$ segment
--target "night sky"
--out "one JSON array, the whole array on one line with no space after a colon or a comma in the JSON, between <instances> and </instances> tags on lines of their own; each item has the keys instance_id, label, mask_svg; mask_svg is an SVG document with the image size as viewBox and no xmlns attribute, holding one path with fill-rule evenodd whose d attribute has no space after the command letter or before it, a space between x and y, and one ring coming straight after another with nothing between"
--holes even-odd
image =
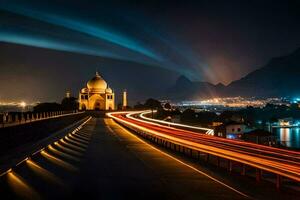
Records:
<instances>
[{"instance_id":1,"label":"night sky","mask_svg":"<svg viewBox=\"0 0 300 200\"><path fill-rule=\"evenodd\" d=\"M22 1L6 0L0 0L0 101L17 101L21 100L32 101L57 101L62 98L66 89L70 89L76 96L78 91L94 73L97 69L117 93L126 88L134 101L160 94L174 83L178 76L183 75L194 81L208 81L215 84L219 82L227 84L264 65L270 58L285 55L300 47L300 1L187 1L165 1L161 0L143 1L134 0L128 1L70 1L53 0L49 1L31 0Z\"/></svg>"}]
</instances>

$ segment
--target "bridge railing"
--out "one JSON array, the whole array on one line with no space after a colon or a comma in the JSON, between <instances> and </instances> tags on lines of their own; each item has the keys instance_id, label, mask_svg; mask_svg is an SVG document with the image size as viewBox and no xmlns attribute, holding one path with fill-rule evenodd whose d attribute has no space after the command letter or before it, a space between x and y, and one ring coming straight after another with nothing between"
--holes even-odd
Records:
<instances>
[{"instance_id":1,"label":"bridge railing","mask_svg":"<svg viewBox=\"0 0 300 200\"><path fill-rule=\"evenodd\" d=\"M70 115L84 113L77 110L73 110L71 111L61 111L41 112L21 112L1 113L0 116L0 128L18 125L32 122L36 121L43 120L60 117Z\"/></svg>"}]
</instances>

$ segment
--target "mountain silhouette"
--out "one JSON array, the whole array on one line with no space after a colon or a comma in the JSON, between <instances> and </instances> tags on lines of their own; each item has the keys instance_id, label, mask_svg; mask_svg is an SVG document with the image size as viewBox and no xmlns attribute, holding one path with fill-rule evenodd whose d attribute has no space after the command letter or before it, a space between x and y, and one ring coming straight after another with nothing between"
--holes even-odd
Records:
<instances>
[{"instance_id":1,"label":"mountain silhouette","mask_svg":"<svg viewBox=\"0 0 300 200\"><path fill-rule=\"evenodd\" d=\"M264 66L252 72L240 79L232 82L226 86L220 83L216 85L206 82L193 82L183 76L179 77L174 86L168 89L167 94L170 99L183 100L190 100L199 98L224 97L236 96L249 97L289 97L300 96L300 48L287 56L273 58Z\"/></svg>"}]
</instances>

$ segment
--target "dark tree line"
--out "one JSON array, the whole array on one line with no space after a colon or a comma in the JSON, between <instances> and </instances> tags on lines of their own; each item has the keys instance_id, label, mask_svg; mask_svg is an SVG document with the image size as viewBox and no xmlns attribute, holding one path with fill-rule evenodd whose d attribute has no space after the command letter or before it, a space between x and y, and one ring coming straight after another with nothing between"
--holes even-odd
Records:
<instances>
[{"instance_id":1,"label":"dark tree line","mask_svg":"<svg viewBox=\"0 0 300 200\"><path fill-rule=\"evenodd\" d=\"M33 109L34 112L44 112L61 111L65 111L78 110L79 106L77 99L78 98L72 97L68 97L70 98L64 98L61 103L61 104L54 102L49 102L41 103L35 106Z\"/></svg>"}]
</instances>

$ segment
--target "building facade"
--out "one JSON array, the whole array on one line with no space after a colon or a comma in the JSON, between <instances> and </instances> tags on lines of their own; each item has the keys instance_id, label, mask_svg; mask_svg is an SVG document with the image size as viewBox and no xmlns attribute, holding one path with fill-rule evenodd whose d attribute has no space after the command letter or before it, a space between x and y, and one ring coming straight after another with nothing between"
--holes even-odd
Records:
<instances>
[{"instance_id":1,"label":"building facade","mask_svg":"<svg viewBox=\"0 0 300 200\"><path fill-rule=\"evenodd\" d=\"M79 110L114 110L115 108L115 96L113 91L108 85L104 79L100 76L98 72L96 72L96 74L92 79L87 82L87 87L81 89L79 93Z\"/></svg>"}]
</instances>

